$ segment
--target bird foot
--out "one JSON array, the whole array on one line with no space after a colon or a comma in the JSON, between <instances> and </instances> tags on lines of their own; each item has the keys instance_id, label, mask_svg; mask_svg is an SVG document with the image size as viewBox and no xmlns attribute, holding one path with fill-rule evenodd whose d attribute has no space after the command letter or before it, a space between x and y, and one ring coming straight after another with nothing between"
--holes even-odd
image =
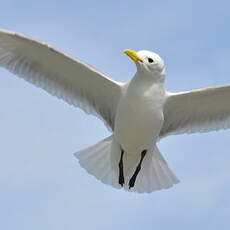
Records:
<instances>
[{"instance_id":1,"label":"bird foot","mask_svg":"<svg viewBox=\"0 0 230 230\"><path fill-rule=\"evenodd\" d=\"M123 156L124 152L122 149L121 154L121 155L119 163L119 184L123 187L125 180L124 180L123 165Z\"/></svg>"},{"instance_id":2,"label":"bird foot","mask_svg":"<svg viewBox=\"0 0 230 230\"><path fill-rule=\"evenodd\" d=\"M143 150L145 151L142 151L141 155L141 159L133 175L129 181L129 188L130 190L133 186L134 187L136 179L138 174L141 169L141 165L144 158L147 152L147 150Z\"/></svg>"}]
</instances>

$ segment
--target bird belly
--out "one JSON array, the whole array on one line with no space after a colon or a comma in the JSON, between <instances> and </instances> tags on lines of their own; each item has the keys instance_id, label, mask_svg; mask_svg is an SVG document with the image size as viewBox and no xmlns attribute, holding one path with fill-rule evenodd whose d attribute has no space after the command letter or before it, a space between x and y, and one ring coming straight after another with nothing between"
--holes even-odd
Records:
<instances>
[{"instance_id":1,"label":"bird belly","mask_svg":"<svg viewBox=\"0 0 230 230\"><path fill-rule=\"evenodd\" d=\"M130 99L131 98L126 98L121 102L119 106L118 111L115 122L115 127L114 134L117 141L124 150L128 153L133 154L140 154L143 150L151 148L156 141L158 137L163 121L163 113L161 108L152 100L147 99L143 97L139 97Z\"/></svg>"}]
</instances>

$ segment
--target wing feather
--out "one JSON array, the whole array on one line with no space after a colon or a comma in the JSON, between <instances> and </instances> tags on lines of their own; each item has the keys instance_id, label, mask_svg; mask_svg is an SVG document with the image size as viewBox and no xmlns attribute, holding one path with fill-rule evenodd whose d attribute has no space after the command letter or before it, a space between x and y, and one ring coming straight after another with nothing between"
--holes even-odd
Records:
<instances>
[{"instance_id":1,"label":"wing feather","mask_svg":"<svg viewBox=\"0 0 230 230\"><path fill-rule=\"evenodd\" d=\"M120 97L121 84L112 80L103 74L97 71L90 66L61 52L49 45L10 31L0 30L0 65L29 82L43 89L49 93L65 101L71 105L82 108L87 113L95 115L104 121L107 126L113 129L114 125L114 118L116 111L116 107Z\"/></svg>"},{"instance_id":2,"label":"wing feather","mask_svg":"<svg viewBox=\"0 0 230 230\"><path fill-rule=\"evenodd\" d=\"M172 134L190 133L199 132L207 132L215 130L224 129L230 128L230 85L224 85L222 86L212 87L176 93L168 93L168 94L164 108L164 123L160 135L162 137Z\"/></svg>"}]
</instances>

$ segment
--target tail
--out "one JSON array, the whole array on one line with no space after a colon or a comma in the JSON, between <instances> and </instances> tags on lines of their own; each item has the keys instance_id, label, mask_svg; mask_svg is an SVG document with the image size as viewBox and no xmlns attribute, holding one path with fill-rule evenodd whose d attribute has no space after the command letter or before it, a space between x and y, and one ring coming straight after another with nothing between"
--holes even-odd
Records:
<instances>
[{"instance_id":1,"label":"tail","mask_svg":"<svg viewBox=\"0 0 230 230\"><path fill-rule=\"evenodd\" d=\"M179 180L168 166L168 164L167 163L158 149L156 145L154 148L148 151L142 163L141 169L138 175L136 180L135 185L131 190L139 193L151 193L151 192L163 189L167 189L171 187L175 184L179 183ZM125 189L130 191L128 186L126 184Z\"/></svg>"},{"instance_id":2,"label":"tail","mask_svg":"<svg viewBox=\"0 0 230 230\"><path fill-rule=\"evenodd\" d=\"M129 191L133 191L141 193L149 193L157 190L166 189L171 187L179 181L172 171L171 171L163 157L156 146L154 148L148 151L142 163L141 169L137 177L134 188L129 189L128 183L134 171L129 171L134 170L137 163L136 158L134 158L132 163L134 167L125 173L125 182L124 186L125 190ZM111 136L89 147L74 154L78 159L81 166L86 169L87 173L94 175L98 179L104 183L112 186L116 188L122 188L118 181L118 160L114 165L114 159L118 159L118 157L111 156L111 148L113 141L113 136ZM126 159L132 162L131 154ZM124 157L124 169L126 165L126 161ZM116 164L117 168L113 166ZM119 156L119 151L117 156ZM125 158L125 152L124 155Z\"/></svg>"},{"instance_id":3,"label":"tail","mask_svg":"<svg viewBox=\"0 0 230 230\"><path fill-rule=\"evenodd\" d=\"M89 147L78 152L74 153L75 157L78 158L80 165L84 168L85 168L88 173L94 176L101 181L106 184L112 185L112 186L117 188L121 188L121 187L118 182L118 175L116 171L112 167L110 155L113 136L109 136L111 137L106 138L99 142Z\"/></svg>"}]
</instances>

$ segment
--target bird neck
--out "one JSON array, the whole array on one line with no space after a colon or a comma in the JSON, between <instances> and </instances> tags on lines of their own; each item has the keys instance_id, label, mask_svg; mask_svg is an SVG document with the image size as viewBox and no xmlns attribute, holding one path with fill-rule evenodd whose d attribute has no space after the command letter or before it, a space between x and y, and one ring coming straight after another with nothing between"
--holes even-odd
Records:
<instances>
[{"instance_id":1,"label":"bird neck","mask_svg":"<svg viewBox=\"0 0 230 230\"><path fill-rule=\"evenodd\" d=\"M164 85L165 79L165 71L159 72L158 71L154 72L140 72L138 70L132 80L137 82L139 81L144 83L145 82L149 84L155 84Z\"/></svg>"},{"instance_id":2,"label":"bird neck","mask_svg":"<svg viewBox=\"0 0 230 230\"><path fill-rule=\"evenodd\" d=\"M153 88L157 87L157 89L162 89L160 90L164 91L164 79L163 76L161 76L163 79L160 79L160 77L156 78L153 78L153 76L148 76L141 74L141 75L137 73L135 75L128 84L128 88L134 88L136 91L136 88L139 88L140 91L142 89L144 91L145 91L149 89L153 89Z\"/></svg>"}]
</instances>

